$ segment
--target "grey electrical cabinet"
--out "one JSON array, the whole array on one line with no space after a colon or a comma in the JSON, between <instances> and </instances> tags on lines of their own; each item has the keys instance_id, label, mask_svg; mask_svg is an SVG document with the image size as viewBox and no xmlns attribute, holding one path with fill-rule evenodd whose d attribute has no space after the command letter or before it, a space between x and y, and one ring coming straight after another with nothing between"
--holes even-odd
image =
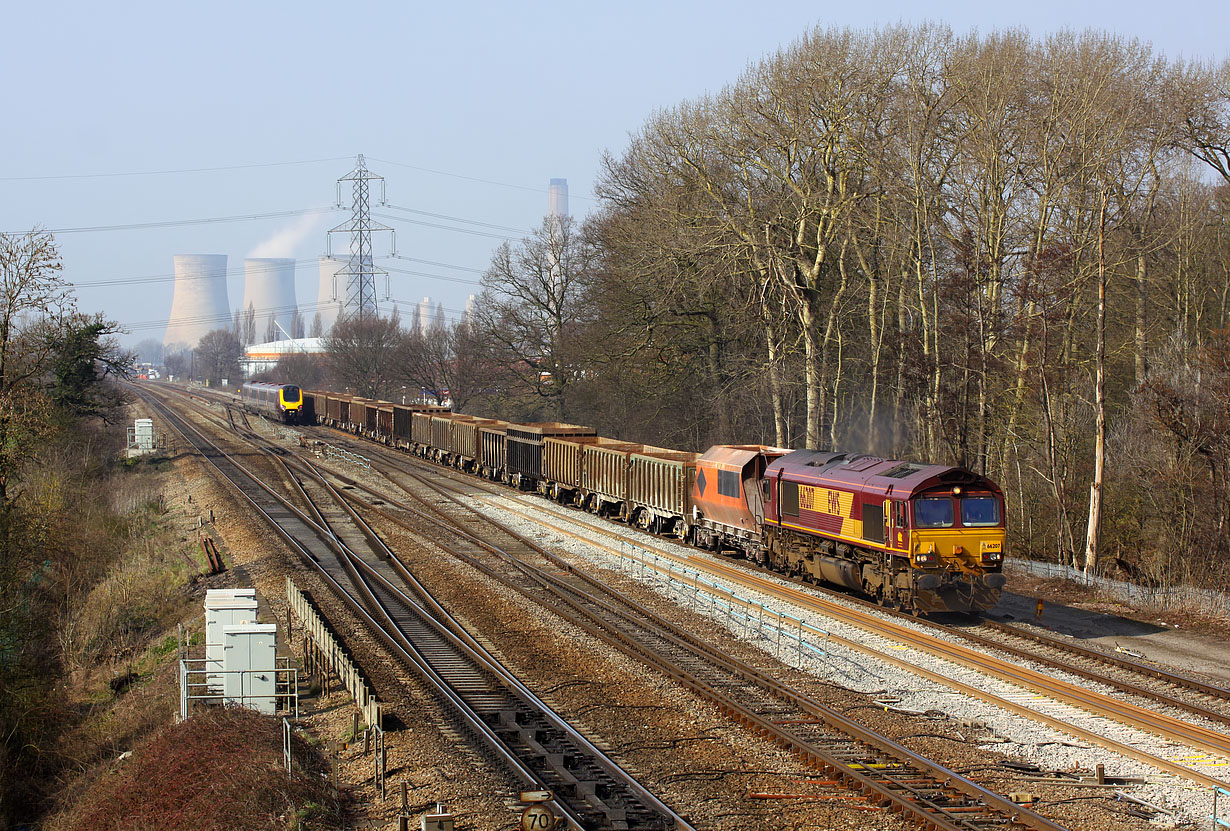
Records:
<instances>
[{"instance_id":1,"label":"grey electrical cabinet","mask_svg":"<svg viewBox=\"0 0 1230 831\"><path fill-rule=\"evenodd\" d=\"M211 694L222 694L224 686L224 646L223 631L225 627L243 624L253 624L257 622L257 603L254 589L208 590L205 601L206 683Z\"/></svg>"},{"instance_id":2,"label":"grey electrical cabinet","mask_svg":"<svg viewBox=\"0 0 1230 831\"><path fill-rule=\"evenodd\" d=\"M271 715L276 712L276 624L253 624L230 625L223 629L224 655L224 703L243 706Z\"/></svg>"}]
</instances>

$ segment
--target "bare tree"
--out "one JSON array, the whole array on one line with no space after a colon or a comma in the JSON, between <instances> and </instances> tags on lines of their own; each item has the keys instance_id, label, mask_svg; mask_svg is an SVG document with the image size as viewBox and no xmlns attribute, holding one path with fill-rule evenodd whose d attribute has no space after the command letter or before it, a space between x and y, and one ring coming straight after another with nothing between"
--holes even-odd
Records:
<instances>
[{"instance_id":1,"label":"bare tree","mask_svg":"<svg viewBox=\"0 0 1230 831\"><path fill-rule=\"evenodd\" d=\"M44 404L36 383L51 364L55 353L55 340L42 336L41 328L49 321L58 321L73 313L73 303L69 288L60 275L62 266L58 250L51 233L36 230L23 234L0 234L0 511L11 501L10 483L31 442L37 441L42 429Z\"/></svg>"},{"instance_id":2,"label":"bare tree","mask_svg":"<svg viewBox=\"0 0 1230 831\"><path fill-rule=\"evenodd\" d=\"M227 329L217 329L209 332L202 337L195 350L197 372L209 383L215 385L219 384L225 379L236 383L240 377L240 368L239 361L244 353L243 348L238 339Z\"/></svg>"},{"instance_id":3,"label":"bare tree","mask_svg":"<svg viewBox=\"0 0 1230 831\"><path fill-rule=\"evenodd\" d=\"M483 276L484 294L477 313L479 327L494 344L493 359L506 370L509 382L549 403L557 419L567 420L569 390L580 374L571 340L589 316L582 303L584 286L591 275L593 251L578 232L571 218L547 218L531 236L515 246L505 243L495 252L491 264Z\"/></svg>"},{"instance_id":4,"label":"bare tree","mask_svg":"<svg viewBox=\"0 0 1230 831\"><path fill-rule=\"evenodd\" d=\"M338 322L333 328L325 343L327 361L335 377L341 385L363 397L384 397L390 395L397 372L397 358L401 335L399 321L395 314L390 317L350 317Z\"/></svg>"}]
</instances>

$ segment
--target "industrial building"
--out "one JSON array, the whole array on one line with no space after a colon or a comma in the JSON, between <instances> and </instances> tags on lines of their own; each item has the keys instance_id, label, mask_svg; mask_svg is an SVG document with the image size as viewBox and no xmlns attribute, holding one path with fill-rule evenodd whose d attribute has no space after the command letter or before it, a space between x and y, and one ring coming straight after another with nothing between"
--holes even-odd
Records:
<instances>
[{"instance_id":1,"label":"industrial building","mask_svg":"<svg viewBox=\"0 0 1230 831\"><path fill-rule=\"evenodd\" d=\"M274 368L282 358L292 354L320 355L325 352L325 337L308 337L306 338L289 339L249 345L245 350L245 354L240 360L241 371L245 378Z\"/></svg>"}]
</instances>

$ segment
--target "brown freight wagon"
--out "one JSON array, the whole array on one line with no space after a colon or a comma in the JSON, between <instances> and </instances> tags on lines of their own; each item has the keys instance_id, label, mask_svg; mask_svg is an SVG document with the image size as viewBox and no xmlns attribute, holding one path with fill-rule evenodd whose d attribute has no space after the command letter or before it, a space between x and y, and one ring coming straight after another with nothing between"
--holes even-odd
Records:
<instances>
[{"instance_id":1,"label":"brown freight wagon","mask_svg":"<svg viewBox=\"0 0 1230 831\"><path fill-rule=\"evenodd\" d=\"M361 432L365 435L370 436L374 435L378 432L379 410L382 402L371 400L365 402L365 409L364 416L360 423L361 425Z\"/></svg>"},{"instance_id":2,"label":"brown freight wagon","mask_svg":"<svg viewBox=\"0 0 1230 831\"><path fill-rule=\"evenodd\" d=\"M586 492L586 507L600 514L626 518L627 514L629 455L643 449L644 445L605 439L598 443L587 445L584 449L584 467L583 486Z\"/></svg>"},{"instance_id":3,"label":"brown freight wagon","mask_svg":"<svg viewBox=\"0 0 1230 831\"><path fill-rule=\"evenodd\" d=\"M527 424L511 424L507 430L506 447L506 469L509 482L523 489L535 489L542 476L542 464L543 444L546 437L597 436L594 428L555 422L540 422Z\"/></svg>"},{"instance_id":4,"label":"brown freight wagon","mask_svg":"<svg viewBox=\"0 0 1230 831\"><path fill-rule=\"evenodd\" d=\"M434 413L449 412L449 408L435 405L408 405L392 404L392 435L397 446L408 446L413 442L412 425L412 417L415 412L428 413Z\"/></svg>"},{"instance_id":5,"label":"brown freight wagon","mask_svg":"<svg viewBox=\"0 0 1230 831\"><path fill-rule=\"evenodd\" d=\"M339 429L347 429L351 420L352 400L350 397L340 396L338 399L338 416L334 425Z\"/></svg>"},{"instance_id":6,"label":"brown freight wagon","mask_svg":"<svg viewBox=\"0 0 1230 831\"><path fill-rule=\"evenodd\" d=\"M374 431L370 424L370 418L373 408L369 405L368 412L369 416L368 429L378 439L388 444L391 440L393 427L393 405L389 402L380 402L375 406L376 420Z\"/></svg>"},{"instance_id":7,"label":"brown freight wagon","mask_svg":"<svg viewBox=\"0 0 1230 831\"><path fill-rule=\"evenodd\" d=\"M511 425L506 422L499 422L495 424L478 428L480 451L477 473L492 480L504 481L506 473L506 445L507 431Z\"/></svg>"},{"instance_id":8,"label":"brown freight wagon","mask_svg":"<svg viewBox=\"0 0 1230 831\"><path fill-rule=\"evenodd\" d=\"M346 425L346 429L351 432L361 435L364 431L367 419L367 410L378 403L374 400L355 396L351 401L350 418ZM373 422L375 417L373 412Z\"/></svg>"},{"instance_id":9,"label":"brown freight wagon","mask_svg":"<svg viewBox=\"0 0 1230 831\"><path fill-rule=\"evenodd\" d=\"M452 424L451 451L453 455L452 463L463 470L470 471L477 467L481 451L479 430L483 427L506 425L506 422L490 419L472 418L470 419L455 419Z\"/></svg>"},{"instance_id":10,"label":"brown freight wagon","mask_svg":"<svg viewBox=\"0 0 1230 831\"><path fill-rule=\"evenodd\" d=\"M339 421L342 397L334 393L325 393L325 423L329 426L336 426Z\"/></svg>"},{"instance_id":11,"label":"brown freight wagon","mask_svg":"<svg viewBox=\"0 0 1230 831\"><path fill-rule=\"evenodd\" d=\"M410 418L410 437L418 447L419 456L431 456L432 445L431 440L431 420L436 417L439 413L414 413Z\"/></svg>"},{"instance_id":12,"label":"brown freight wagon","mask_svg":"<svg viewBox=\"0 0 1230 831\"><path fill-rule=\"evenodd\" d=\"M475 417L463 414L453 413L440 413L431 415L431 445L433 451L432 457L446 464L450 463L455 454L454 441L454 423L458 421L476 421Z\"/></svg>"},{"instance_id":13,"label":"brown freight wagon","mask_svg":"<svg viewBox=\"0 0 1230 831\"><path fill-rule=\"evenodd\" d=\"M631 522L650 531L686 538L691 515L691 494L696 474L696 464L699 454L695 453L648 447L630 455L628 497Z\"/></svg>"},{"instance_id":14,"label":"brown freight wagon","mask_svg":"<svg viewBox=\"0 0 1230 831\"><path fill-rule=\"evenodd\" d=\"M577 501L583 486L584 456L585 446L604 440L594 436L569 437L549 436L544 438L542 456L542 478L538 489L553 499L564 502L573 503Z\"/></svg>"}]
</instances>

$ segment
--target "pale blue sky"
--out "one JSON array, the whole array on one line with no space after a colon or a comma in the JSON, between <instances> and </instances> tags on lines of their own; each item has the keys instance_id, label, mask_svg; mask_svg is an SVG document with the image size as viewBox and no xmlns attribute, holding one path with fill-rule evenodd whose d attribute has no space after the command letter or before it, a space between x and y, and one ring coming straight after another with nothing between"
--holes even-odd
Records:
<instances>
[{"instance_id":1,"label":"pale blue sky","mask_svg":"<svg viewBox=\"0 0 1230 831\"><path fill-rule=\"evenodd\" d=\"M528 232L546 213L548 179L568 178L573 215L584 216L603 150L616 152L654 110L723 87L754 61L817 24L859 27L927 19L946 23L959 32L1023 26L1036 36L1060 28L1096 28L1145 39L1165 55L1222 60L1229 55L1227 5L1213 2L1129 3L1034 2L1015 5L951 0L923 6L904 2L637 2L619 3L476 3L457 5L382 2L9 3L2 17L5 34L0 56L5 125L0 131L0 230L61 229L235 216L327 206L358 152L387 179L389 202L407 208ZM120 286L114 281L170 274L176 253L224 253L230 255L232 308L240 304L242 262L261 242L301 220L282 219L59 234L67 276L78 289L81 309L102 312L134 328L128 342L161 336L173 292L170 279ZM448 281L393 273L390 295L405 302L428 295L459 311L500 238L397 222L398 253L444 265L398 262L397 267L448 277ZM300 243L278 254L309 261L297 272L300 304L316 301L316 257L325 250L325 229L347 218L339 213L320 217ZM513 237L516 232L405 213L405 218ZM260 167L153 175L104 175L245 165Z\"/></svg>"}]
</instances>

